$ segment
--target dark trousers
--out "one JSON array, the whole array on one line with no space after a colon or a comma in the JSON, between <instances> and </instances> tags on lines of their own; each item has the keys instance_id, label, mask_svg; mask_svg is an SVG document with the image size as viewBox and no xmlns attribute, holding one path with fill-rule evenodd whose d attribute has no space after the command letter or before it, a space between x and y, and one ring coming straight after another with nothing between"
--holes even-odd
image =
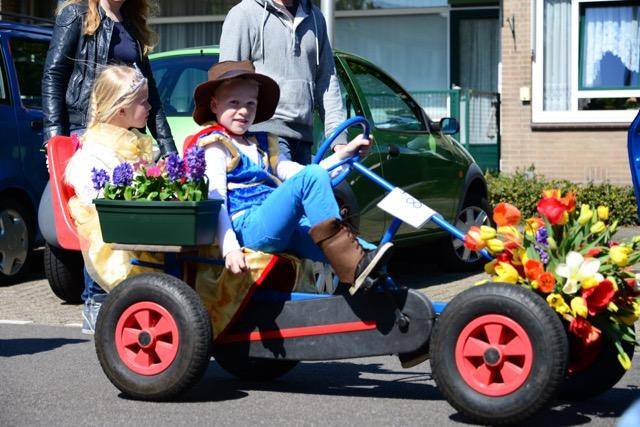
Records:
<instances>
[{"instance_id":1,"label":"dark trousers","mask_svg":"<svg viewBox=\"0 0 640 427\"><path fill-rule=\"evenodd\" d=\"M286 156L290 160L294 161L303 165L307 165L311 163L311 154L312 142L305 141L297 139L280 137L279 143L280 153Z\"/></svg>"}]
</instances>

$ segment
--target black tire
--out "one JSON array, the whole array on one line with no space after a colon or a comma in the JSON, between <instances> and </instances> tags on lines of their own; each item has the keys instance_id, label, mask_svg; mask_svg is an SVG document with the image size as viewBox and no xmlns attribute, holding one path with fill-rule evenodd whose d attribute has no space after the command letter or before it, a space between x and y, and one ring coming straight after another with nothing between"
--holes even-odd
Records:
<instances>
[{"instance_id":1,"label":"black tire","mask_svg":"<svg viewBox=\"0 0 640 427\"><path fill-rule=\"evenodd\" d=\"M234 376L242 380L253 381L269 381L274 380L284 375L296 367L299 361L267 359L253 358L225 352L214 348L214 357L222 369Z\"/></svg>"},{"instance_id":2,"label":"black tire","mask_svg":"<svg viewBox=\"0 0 640 427\"><path fill-rule=\"evenodd\" d=\"M195 291L178 279L168 275L159 273L146 273L127 279L120 284L109 294L98 315L95 338L96 352L103 371L114 385L125 394L136 399L159 401L174 398L197 383L202 378L210 360L212 336L211 326L208 314ZM162 371L155 374L141 375L130 368L119 354L116 345L116 331L118 322L126 310L137 304L146 302L157 304L168 312L177 326L178 341L173 341L178 350L170 364ZM138 340L142 340L143 331L138 336ZM176 340L172 332L168 338ZM135 344L130 349L137 351ZM153 357L159 358L157 353Z\"/></svg>"},{"instance_id":3,"label":"black tire","mask_svg":"<svg viewBox=\"0 0 640 427\"><path fill-rule=\"evenodd\" d=\"M33 211L17 200L12 198L0 198L0 286L13 284L22 281L29 270L33 260L33 250L35 235L35 220Z\"/></svg>"},{"instance_id":4,"label":"black tire","mask_svg":"<svg viewBox=\"0 0 640 427\"><path fill-rule=\"evenodd\" d=\"M56 296L67 303L82 303L81 295L84 289L84 278L83 271L84 265L81 252L62 249L52 246L46 243L44 253L44 270L51 289Z\"/></svg>"},{"instance_id":5,"label":"black tire","mask_svg":"<svg viewBox=\"0 0 640 427\"><path fill-rule=\"evenodd\" d=\"M617 358L618 352L613 342L605 337L603 337L603 342L598 355L592 363L585 368L573 373L570 372L559 391L559 397L564 400L579 401L585 400L599 395L614 387L627 372L621 365ZM633 359L634 350L634 346L627 342L623 342L622 344L625 351L631 360ZM569 340L573 339L570 335Z\"/></svg>"},{"instance_id":6,"label":"black tire","mask_svg":"<svg viewBox=\"0 0 640 427\"><path fill-rule=\"evenodd\" d=\"M487 261L479 253L471 251L465 248L462 241L452 236L448 236L440 242L441 247L440 254L441 265L448 271L455 272L466 272L475 271L481 269ZM467 195L462 207L456 218L455 226L465 234L471 226L492 225L491 216L491 211L487 198Z\"/></svg>"},{"instance_id":7,"label":"black tire","mask_svg":"<svg viewBox=\"0 0 640 427\"><path fill-rule=\"evenodd\" d=\"M534 414L552 400L564 380L568 354L568 340L561 321L542 298L527 290L513 285L494 283L475 287L461 293L448 304L436 323L430 355L432 371L439 389L453 407L474 422L497 425L516 423ZM495 346L488 345L480 357L467 356L463 363L469 361L470 365L460 367L456 361L458 339L469 325L471 330L487 334L487 329L473 328L472 323L497 316L517 325L530 344L530 354L519 359L514 359L501 353L497 369L484 367L492 373L488 382L495 381L493 385L509 385L503 376L507 361L522 368L519 382L514 382L512 390L502 389L504 393L490 396L488 392L479 392L462 376L476 369L472 374L478 374L483 364L495 356ZM512 343L514 330L507 329L500 329L501 344Z\"/></svg>"}]
</instances>

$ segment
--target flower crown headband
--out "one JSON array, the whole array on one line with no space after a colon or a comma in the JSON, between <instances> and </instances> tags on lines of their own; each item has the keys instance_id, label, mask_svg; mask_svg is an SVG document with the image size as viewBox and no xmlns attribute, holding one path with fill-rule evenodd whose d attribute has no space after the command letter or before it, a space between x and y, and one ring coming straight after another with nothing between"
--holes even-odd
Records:
<instances>
[{"instance_id":1,"label":"flower crown headband","mask_svg":"<svg viewBox=\"0 0 640 427\"><path fill-rule=\"evenodd\" d=\"M134 77L127 92L120 97L118 101L119 102L123 100L129 96L137 92L143 85L147 83L147 78L145 78L141 71L136 63L134 63L132 68L134 69Z\"/></svg>"}]
</instances>

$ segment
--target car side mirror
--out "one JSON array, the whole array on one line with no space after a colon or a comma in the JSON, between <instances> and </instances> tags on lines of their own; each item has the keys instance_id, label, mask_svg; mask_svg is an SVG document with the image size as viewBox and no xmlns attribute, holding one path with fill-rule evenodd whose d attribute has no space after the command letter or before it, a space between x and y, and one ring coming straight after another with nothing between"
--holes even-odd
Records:
<instances>
[{"instance_id":1,"label":"car side mirror","mask_svg":"<svg viewBox=\"0 0 640 427\"><path fill-rule=\"evenodd\" d=\"M442 118L439 123L439 128L440 132L446 135L452 135L457 134L460 130L460 126L458 120L454 118Z\"/></svg>"}]
</instances>

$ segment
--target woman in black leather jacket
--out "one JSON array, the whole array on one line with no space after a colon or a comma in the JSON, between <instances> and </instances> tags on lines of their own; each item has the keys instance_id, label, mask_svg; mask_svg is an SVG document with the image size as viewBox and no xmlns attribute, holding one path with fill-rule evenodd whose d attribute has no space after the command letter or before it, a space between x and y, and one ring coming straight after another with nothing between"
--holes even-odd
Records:
<instances>
[{"instance_id":1,"label":"woman in black leather jacket","mask_svg":"<svg viewBox=\"0 0 640 427\"><path fill-rule=\"evenodd\" d=\"M148 0L70 0L62 5L56 19L54 30L46 60L42 86L45 142L55 135L68 135L72 132L86 127L91 89L94 81L101 68L108 63L118 63L138 66L148 80L151 109L147 126L158 143L163 155L176 150L152 73L147 54L151 50L154 37L146 22L149 9Z\"/></svg>"}]
</instances>

